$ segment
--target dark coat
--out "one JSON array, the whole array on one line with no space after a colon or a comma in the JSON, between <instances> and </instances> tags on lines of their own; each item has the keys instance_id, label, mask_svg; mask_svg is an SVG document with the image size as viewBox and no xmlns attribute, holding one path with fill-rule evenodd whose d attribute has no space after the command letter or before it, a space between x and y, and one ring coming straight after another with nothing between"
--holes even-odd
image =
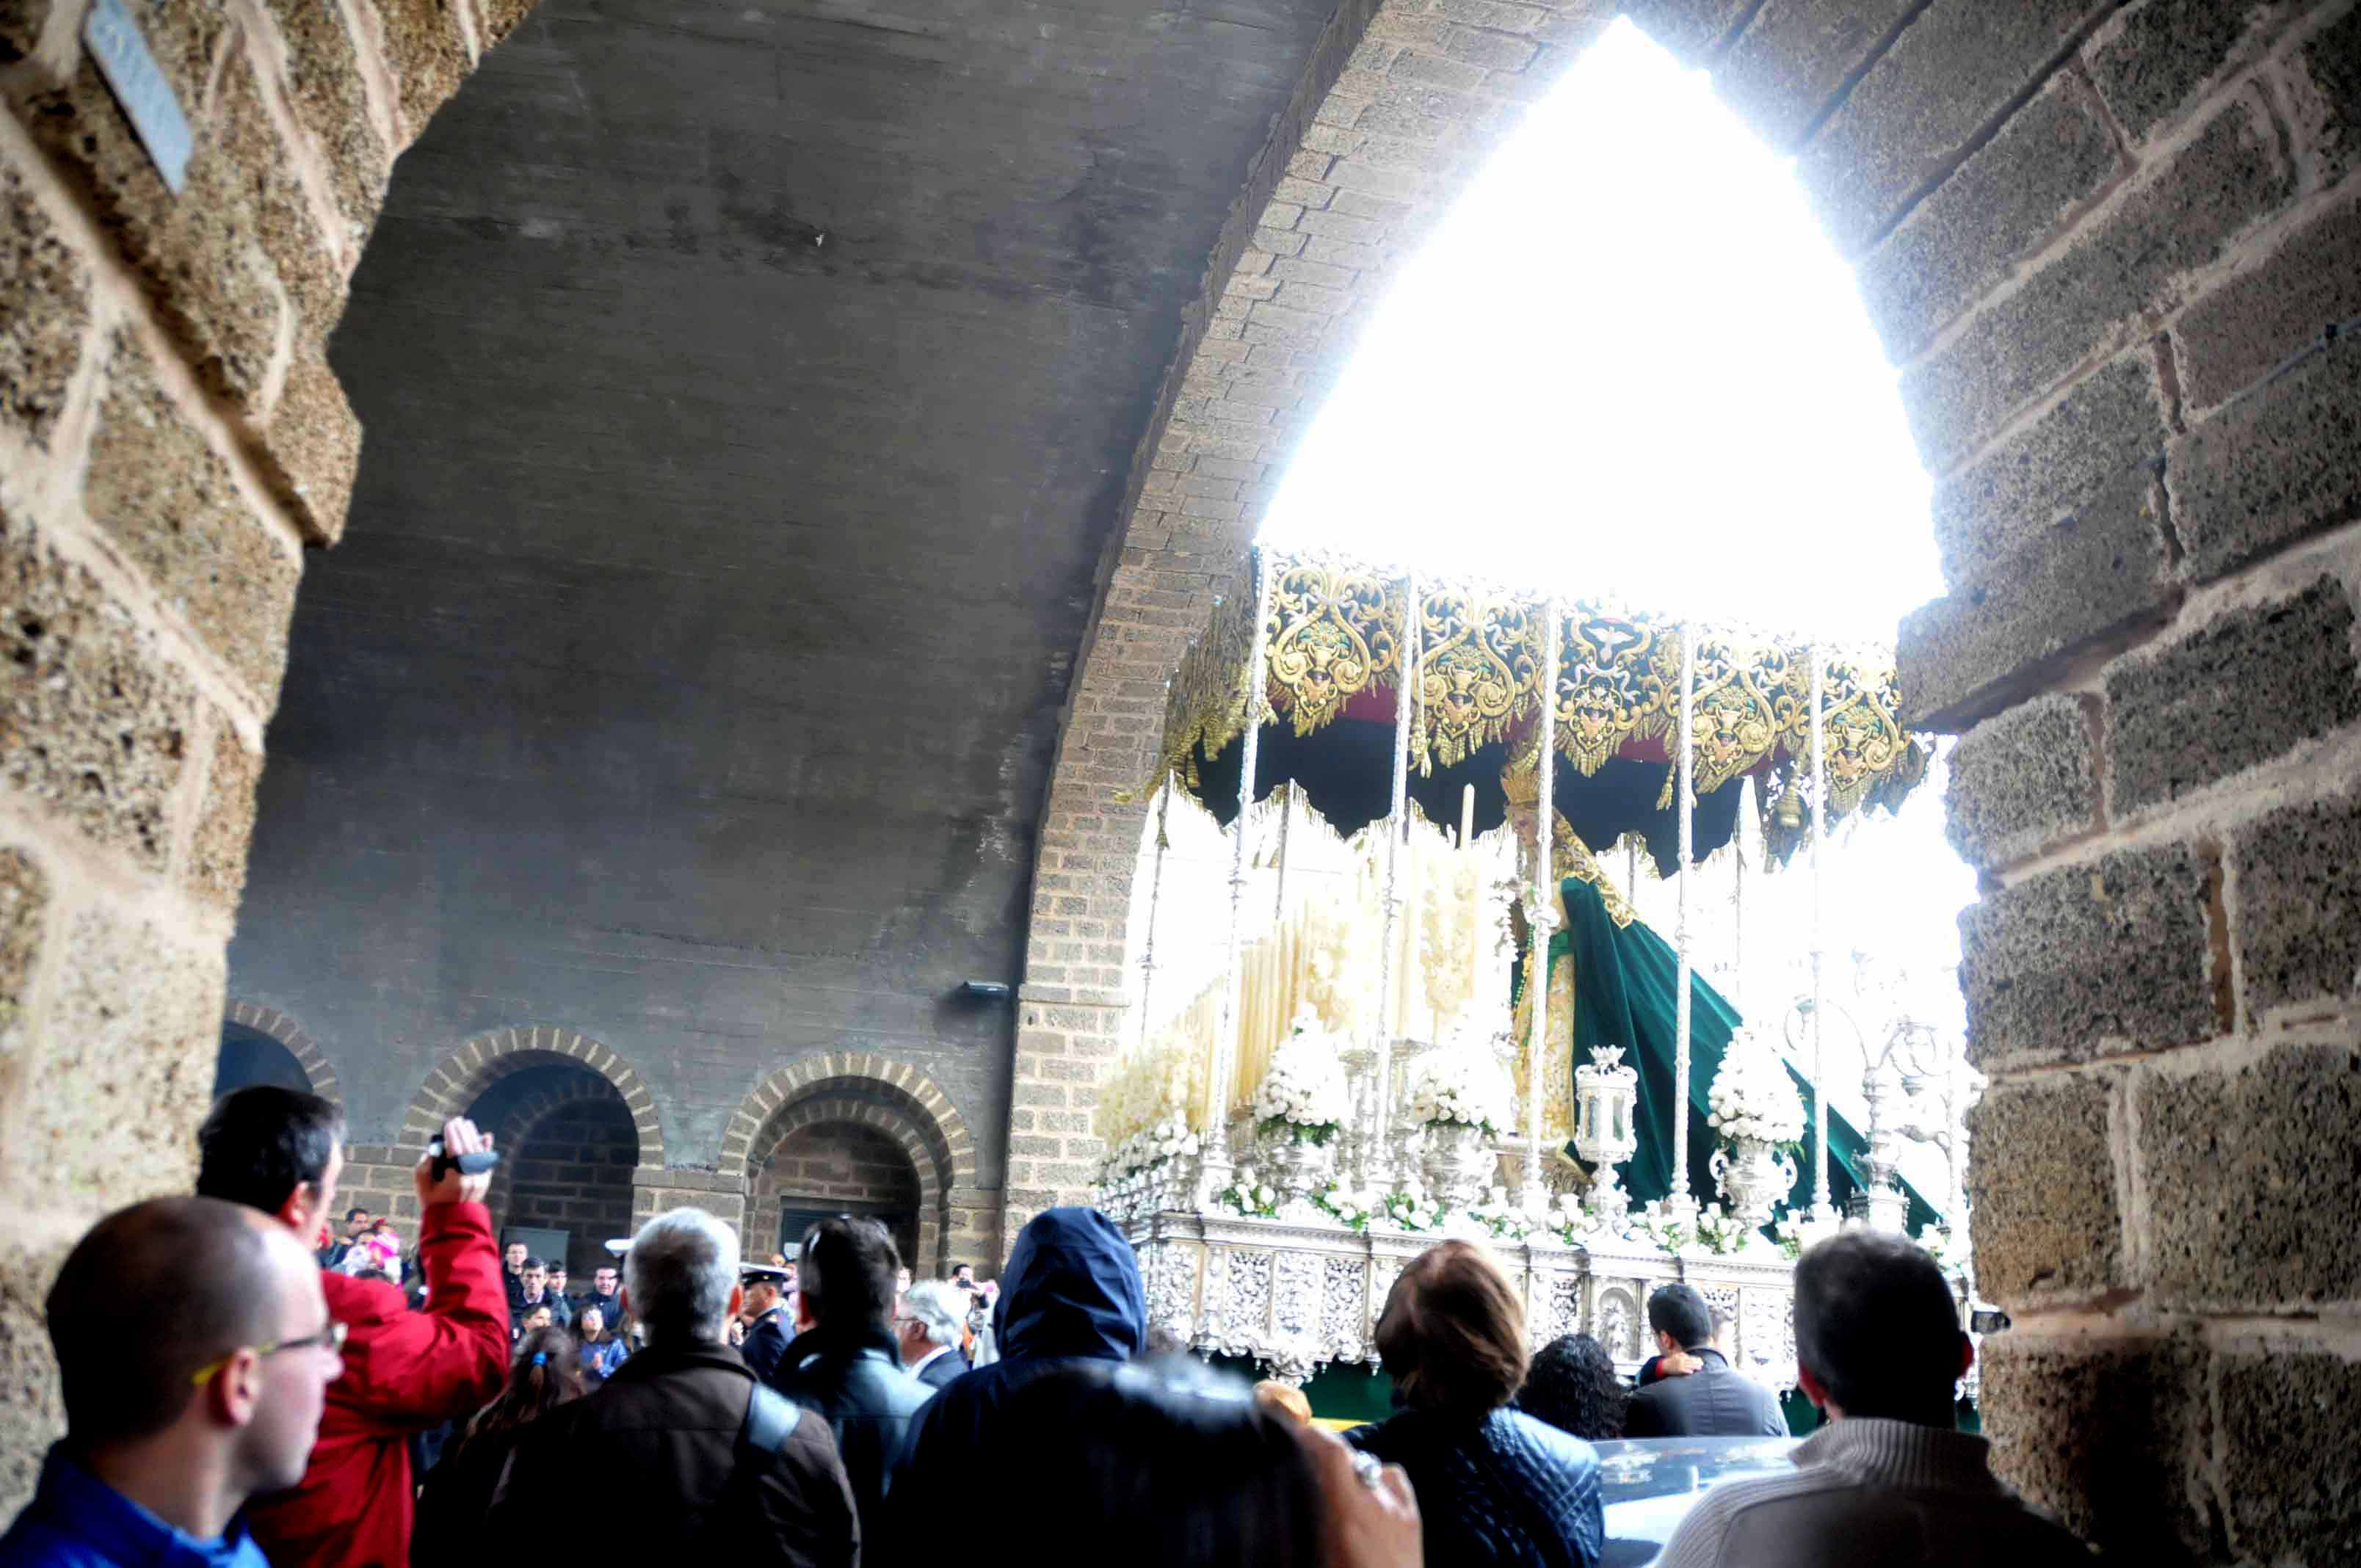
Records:
<instances>
[{"instance_id":1,"label":"dark coat","mask_svg":"<svg viewBox=\"0 0 2361 1568\"><path fill-rule=\"evenodd\" d=\"M458 1438L445 1448L433 1468L426 1473L418 1492L410 1561L420 1568L442 1568L474 1556L480 1541L485 1516L515 1445L527 1428L518 1427L500 1431Z\"/></svg>"},{"instance_id":2,"label":"dark coat","mask_svg":"<svg viewBox=\"0 0 2361 1568\"><path fill-rule=\"evenodd\" d=\"M915 1417L934 1393L902 1368L894 1341L882 1330L849 1336L816 1327L788 1343L769 1384L787 1399L826 1419L851 1483L867 1541L882 1541L885 1497L903 1463Z\"/></svg>"},{"instance_id":3,"label":"dark coat","mask_svg":"<svg viewBox=\"0 0 2361 1568\"><path fill-rule=\"evenodd\" d=\"M1598 1568L1605 1540L1598 1460L1591 1445L1521 1411L1500 1408L1479 1419L1412 1409L1346 1433L1346 1442L1387 1463L1401 1464L1408 1474L1422 1514L1425 1562L1459 1568L1514 1563L1540 1568Z\"/></svg>"},{"instance_id":4,"label":"dark coat","mask_svg":"<svg viewBox=\"0 0 2361 1568\"><path fill-rule=\"evenodd\" d=\"M490 1512L477 1554L488 1561L537 1560L547 1553L545 1532L553 1520L580 1519L590 1506L601 1552L619 1552L619 1561L783 1563L791 1568L848 1568L859 1560L860 1526L851 1488L824 1420L806 1411L775 1455L751 1457L749 1474L739 1477L740 1440L756 1381L735 1352L723 1344L653 1344L631 1356L594 1393L557 1408L525 1429L502 1502ZM629 1477L627 1492L609 1497L616 1477Z\"/></svg>"},{"instance_id":5,"label":"dark coat","mask_svg":"<svg viewBox=\"0 0 2361 1568\"><path fill-rule=\"evenodd\" d=\"M1697 1373L1684 1376L1664 1376L1636 1393L1627 1409L1623 1435L1627 1438L1681 1436L1790 1436L1789 1430L1775 1396L1767 1388L1730 1368L1719 1352L1708 1347L1691 1352L1705 1364Z\"/></svg>"},{"instance_id":6,"label":"dark coat","mask_svg":"<svg viewBox=\"0 0 2361 1568\"><path fill-rule=\"evenodd\" d=\"M757 1318L750 1327L740 1348L741 1354L756 1377L767 1383L775 1383L775 1375L790 1342L784 1308L774 1307Z\"/></svg>"},{"instance_id":7,"label":"dark coat","mask_svg":"<svg viewBox=\"0 0 2361 1568\"><path fill-rule=\"evenodd\" d=\"M1085 1207L1060 1207L1044 1211L1025 1226L1003 1272L993 1321L1000 1359L954 1376L921 1410L901 1486L929 1503L927 1508L904 1510L900 1522L911 1531L889 1561L917 1563L937 1552L956 1553L981 1509L1005 1508L1008 1499L969 1496L979 1456L991 1441L995 1417L1009 1390L1033 1376L1078 1362L1126 1362L1138 1352L1146 1334L1146 1301L1135 1255L1120 1231L1104 1215Z\"/></svg>"},{"instance_id":8,"label":"dark coat","mask_svg":"<svg viewBox=\"0 0 2361 1568\"><path fill-rule=\"evenodd\" d=\"M914 1371L913 1376L928 1387L939 1391L967 1372L969 1367L955 1347L947 1347L945 1354L933 1356L924 1366Z\"/></svg>"}]
</instances>

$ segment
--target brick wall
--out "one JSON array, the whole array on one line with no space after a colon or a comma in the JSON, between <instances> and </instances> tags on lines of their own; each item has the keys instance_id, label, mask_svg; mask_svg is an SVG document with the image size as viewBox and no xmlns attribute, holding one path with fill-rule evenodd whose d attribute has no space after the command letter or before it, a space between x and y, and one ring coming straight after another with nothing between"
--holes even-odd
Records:
<instances>
[{"instance_id":1,"label":"brick wall","mask_svg":"<svg viewBox=\"0 0 2361 1568\"><path fill-rule=\"evenodd\" d=\"M59 1419L38 1304L62 1251L95 1214L134 1197L187 1187L224 1014L223 955L242 882L265 724L276 701L302 547L335 538L350 491L359 431L323 352L396 154L527 5L509 0L467 7L428 0L204 0L131 7L194 136L184 192L169 192L78 41L87 0L29 0L0 15L0 1511L15 1508Z\"/></svg>"},{"instance_id":2,"label":"brick wall","mask_svg":"<svg viewBox=\"0 0 2361 1568\"><path fill-rule=\"evenodd\" d=\"M602 1243L632 1232L632 1171L638 1161L638 1135L627 1106L610 1095L580 1100L543 1115L507 1155L503 1163L514 1165L504 1208L495 1212L496 1225L562 1229L568 1234L567 1267L581 1278L609 1256Z\"/></svg>"},{"instance_id":3,"label":"brick wall","mask_svg":"<svg viewBox=\"0 0 2361 1568\"><path fill-rule=\"evenodd\" d=\"M920 1192L918 1179L908 1156L894 1139L881 1130L845 1121L830 1121L802 1127L787 1135L757 1175L748 1221L748 1247L757 1251L783 1250L800 1237L779 1237L778 1227L783 1205L802 1209L835 1209L885 1220L905 1262L917 1268Z\"/></svg>"},{"instance_id":4,"label":"brick wall","mask_svg":"<svg viewBox=\"0 0 2361 1568\"><path fill-rule=\"evenodd\" d=\"M2361 963L2361 703L2353 627L2361 584L2361 9L2353 5L1810 0L1635 0L1623 9L1661 41L1713 71L1719 92L1795 165L1893 358L1924 464L1949 591L1902 627L1901 672L1918 722L1963 734L1949 804L1955 842L1984 873L1984 900L1963 919L1971 1049L1993 1079L1971 1169L1981 1277L2018 1326L1988 1343L1986 1423L2009 1476L2108 1548L2174 1560L2341 1563L2361 1549L2361 1465L2345 1433L2361 1401L2361 1248L2346 1242L2361 1151L2361 1063L2354 1009ZM1118 798L1148 765L1170 663L1215 592L1244 591L1236 566L1285 462L1391 274L1499 137L1610 15L1609 5L1404 0L1343 10L1244 201L1145 443L1072 700L1042 841L1016 1068L1008 1223L1088 1190L1093 1085L1122 1029L1117 958L1143 806Z\"/></svg>"}]
</instances>

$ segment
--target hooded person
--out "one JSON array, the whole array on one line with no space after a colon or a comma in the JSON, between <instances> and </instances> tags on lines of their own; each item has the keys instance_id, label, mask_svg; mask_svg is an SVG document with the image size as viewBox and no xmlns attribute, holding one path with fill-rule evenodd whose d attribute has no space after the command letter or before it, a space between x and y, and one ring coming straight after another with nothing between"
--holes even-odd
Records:
<instances>
[{"instance_id":1,"label":"hooded person","mask_svg":"<svg viewBox=\"0 0 2361 1568\"><path fill-rule=\"evenodd\" d=\"M929 1499L926 1508L904 1510L900 1519L907 1534L895 1561L921 1562L920 1552L955 1551L976 1514L959 1505L995 1506L993 1499L968 1497L985 1468L974 1460L994 1439L1001 1406L1016 1387L1043 1372L1080 1363L1125 1363L1138 1353L1146 1338L1146 1300L1136 1256L1120 1230L1101 1212L1081 1206L1045 1210L1024 1227L1003 1271L991 1326L999 1358L954 1378L920 1409L895 1493Z\"/></svg>"}]
</instances>

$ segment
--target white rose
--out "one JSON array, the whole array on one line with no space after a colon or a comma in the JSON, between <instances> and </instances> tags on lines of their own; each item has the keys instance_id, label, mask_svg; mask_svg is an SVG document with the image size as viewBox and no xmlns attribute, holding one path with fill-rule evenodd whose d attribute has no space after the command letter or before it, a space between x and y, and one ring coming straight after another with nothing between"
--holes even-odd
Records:
<instances>
[{"instance_id":1,"label":"white rose","mask_svg":"<svg viewBox=\"0 0 2361 1568\"><path fill-rule=\"evenodd\" d=\"M1252 1167L1241 1167L1238 1172L1238 1183L1242 1188L1253 1186L1255 1180L1255 1173Z\"/></svg>"},{"instance_id":2,"label":"white rose","mask_svg":"<svg viewBox=\"0 0 2361 1568\"><path fill-rule=\"evenodd\" d=\"M1275 1194L1273 1189L1267 1185L1262 1185L1257 1190L1257 1196L1259 1202L1266 1205L1272 1203L1275 1200Z\"/></svg>"}]
</instances>

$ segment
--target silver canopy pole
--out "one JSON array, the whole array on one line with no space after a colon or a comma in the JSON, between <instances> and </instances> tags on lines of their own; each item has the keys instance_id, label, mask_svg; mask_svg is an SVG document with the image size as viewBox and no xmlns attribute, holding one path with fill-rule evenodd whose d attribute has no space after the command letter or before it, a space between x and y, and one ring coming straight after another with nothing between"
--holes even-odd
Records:
<instances>
[{"instance_id":1,"label":"silver canopy pole","mask_svg":"<svg viewBox=\"0 0 2361 1568\"><path fill-rule=\"evenodd\" d=\"M1400 858L1406 820L1408 757L1412 708L1419 677L1422 620L1417 578L1414 572L1406 578L1389 810L1387 828L1388 851L1380 963L1379 1028L1377 1047L1371 1169L1371 1179L1389 1189L1400 1179L1392 1136L1392 1045L1398 1023L1392 970L1400 915Z\"/></svg>"},{"instance_id":2,"label":"silver canopy pole","mask_svg":"<svg viewBox=\"0 0 2361 1568\"><path fill-rule=\"evenodd\" d=\"M1527 1082L1527 1152L1521 1205L1531 1213L1546 1208L1547 1193L1543 1172L1542 1145L1548 1046L1547 1012L1549 983L1548 952L1555 884L1553 848L1554 719L1561 631L1557 600L1545 600L1544 661L1541 671L1533 876L1529 924L1533 953Z\"/></svg>"},{"instance_id":3,"label":"silver canopy pole","mask_svg":"<svg viewBox=\"0 0 2361 1568\"><path fill-rule=\"evenodd\" d=\"M1679 861L1676 879L1676 1001L1673 1135L1674 1179L1666 1208L1680 1212L1693 1212L1697 1203L1690 1191L1688 1138L1693 986L1688 923L1690 874L1694 846L1694 742L1695 627L1685 621L1680 628L1681 652L1675 794Z\"/></svg>"},{"instance_id":4,"label":"silver canopy pole","mask_svg":"<svg viewBox=\"0 0 2361 1568\"><path fill-rule=\"evenodd\" d=\"M1814 1110L1814 1218L1822 1221L1834 1219L1828 1172L1824 1011L1822 992L1824 893L1821 850L1826 824L1825 807L1827 782L1823 710L1824 683L1822 651L1817 643L1810 646L1809 737L1811 758L1812 808L1809 865L1812 883L1810 959L1812 988L1812 1069Z\"/></svg>"},{"instance_id":5,"label":"silver canopy pole","mask_svg":"<svg viewBox=\"0 0 2361 1568\"><path fill-rule=\"evenodd\" d=\"M1167 850L1169 809L1172 786L1172 776L1168 771L1159 795L1155 849L1141 962L1141 980L1139 1044L1145 1049L1150 1025L1149 1007L1155 967L1155 945L1161 881Z\"/></svg>"},{"instance_id":6,"label":"silver canopy pole","mask_svg":"<svg viewBox=\"0 0 2361 1568\"><path fill-rule=\"evenodd\" d=\"M1229 1181L1233 1161L1229 1140L1232 1079L1235 1069L1242 1020L1242 947L1243 897L1246 881L1246 847L1259 747L1271 583L1264 553L1257 549L1249 557L1255 594L1254 622L1245 681L1244 721L1237 816L1234 825L1228 947L1223 1020L1216 1036L1210 1083L1212 1105L1202 1141L1202 1207Z\"/></svg>"}]
</instances>

